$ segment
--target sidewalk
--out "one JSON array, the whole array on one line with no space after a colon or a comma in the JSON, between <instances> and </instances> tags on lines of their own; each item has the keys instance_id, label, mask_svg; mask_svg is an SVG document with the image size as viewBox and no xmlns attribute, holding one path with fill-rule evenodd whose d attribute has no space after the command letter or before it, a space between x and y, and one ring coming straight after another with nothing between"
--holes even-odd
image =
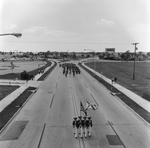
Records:
<instances>
[{"instance_id":1,"label":"sidewalk","mask_svg":"<svg viewBox=\"0 0 150 148\"><path fill-rule=\"evenodd\" d=\"M150 113L150 102L141 97L129 90L116 83L117 84L112 84L112 81L111 80L107 78L103 75L95 71L95 74L106 81L107 82L112 85L120 91L122 92L131 99L139 105ZM82 64L82 65L91 71L94 72L94 70L88 67L83 63Z\"/></svg>"},{"instance_id":2,"label":"sidewalk","mask_svg":"<svg viewBox=\"0 0 150 148\"><path fill-rule=\"evenodd\" d=\"M38 87L41 83L41 81L30 81L26 84L24 84L20 87L14 91L10 94L0 101L0 112L7 106L17 98L28 86Z\"/></svg>"},{"instance_id":3,"label":"sidewalk","mask_svg":"<svg viewBox=\"0 0 150 148\"><path fill-rule=\"evenodd\" d=\"M38 86L43 82L41 81L37 81L47 70L51 68L54 64L53 61L51 65L51 66L48 67L44 70L46 71L42 74L38 74L36 75L34 80L29 80L28 82L24 80L8 80L0 79L0 85L19 85L20 87L4 98L0 101L0 112L7 106L17 98L28 86L36 87L40 87Z\"/></svg>"}]
</instances>

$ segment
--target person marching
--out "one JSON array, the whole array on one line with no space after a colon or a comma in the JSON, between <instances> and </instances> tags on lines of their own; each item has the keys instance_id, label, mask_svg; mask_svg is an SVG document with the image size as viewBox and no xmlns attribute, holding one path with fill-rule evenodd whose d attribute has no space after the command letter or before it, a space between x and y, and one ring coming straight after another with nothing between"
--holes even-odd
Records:
<instances>
[{"instance_id":1,"label":"person marching","mask_svg":"<svg viewBox=\"0 0 150 148\"><path fill-rule=\"evenodd\" d=\"M85 132L84 129L85 126L84 122L84 118L86 117L83 117L81 121L81 134L82 132L81 136L81 140L83 137L83 133Z\"/></svg>"},{"instance_id":2,"label":"person marching","mask_svg":"<svg viewBox=\"0 0 150 148\"><path fill-rule=\"evenodd\" d=\"M85 123L85 138L87 138L87 134L89 130L89 122L88 118L86 118Z\"/></svg>"},{"instance_id":3,"label":"person marching","mask_svg":"<svg viewBox=\"0 0 150 148\"><path fill-rule=\"evenodd\" d=\"M87 132L86 123L86 119L87 117L86 116L82 118L84 118L82 125L83 127L83 132L85 136L86 139L87 137Z\"/></svg>"},{"instance_id":4,"label":"person marching","mask_svg":"<svg viewBox=\"0 0 150 148\"><path fill-rule=\"evenodd\" d=\"M78 125L79 127L80 132L79 132L81 139L83 138L83 134L82 121L82 116L79 116L78 124L80 125Z\"/></svg>"},{"instance_id":5,"label":"person marching","mask_svg":"<svg viewBox=\"0 0 150 148\"><path fill-rule=\"evenodd\" d=\"M72 124L73 126L74 132L75 138L77 134L76 121L77 123L77 117L75 117Z\"/></svg>"},{"instance_id":6,"label":"person marching","mask_svg":"<svg viewBox=\"0 0 150 148\"><path fill-rule=\"evenodd\" d=\"M75 137L76 139L79 133L80 135L80 121L79 116L76 121L76 126L75 124L76 128L76 133Z\"/></svg>"},{"instance_id":7,"label":"person marching","mask_svg":"<svg viewBox=\"0 0 150 148\"><path fill-rule=\"evenodd\" d=\"M89 132L89 137L91 137L92 124L92 122L91 117L88 117L89 121L89 129L88 134Z\"/></svg>"}]
</instances>

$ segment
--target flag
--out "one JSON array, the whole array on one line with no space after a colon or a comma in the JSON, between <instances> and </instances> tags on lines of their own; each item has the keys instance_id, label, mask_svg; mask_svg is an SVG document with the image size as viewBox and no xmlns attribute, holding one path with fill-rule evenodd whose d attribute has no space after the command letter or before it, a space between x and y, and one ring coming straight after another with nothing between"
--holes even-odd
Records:
<instances>
[{"instance_id":1,"label":"flag","mask_svg":"<svg viewBox=\"0 0 150 148\"><path fill-rule=\"evenodd\" d=\"M93 110L96 110L98 108L96 104L91 104Z\"/></svg>"},{"instance_id":2,"label":"flag","mask_svg":"<svg viewBox=\"0 0 150 148\"><path fill-rule=\"evenodd\" d=\"M87 111L84 107L81 101L80 102L80 111L82 111L86 114L84 115L87 116Z\"/></svg>"},{"instance_id":3,"label":"flag","mask_svg":"<svg viewBox=\"0 0 150 148\"><path fill-rule=\"evenodd\" d=\"M85 111L85 109L81 101L80 102L80 111L86 112Z\"/></svg>"},{"instance_id":4,"label":"flag","mask_svg":"<svg viewBox=\"0 0 150 148\"><path fill-rule=\"evenodd\" d=\"M86 110L90 109L90 108L94 110L96 110L98 108L96 104L92 104L87 101L86 102Z\"/></svg>"},{"instance_id":5,"label":"flag","mask_svg":"<svg viewBox=\"0 0 150 148\"><path fill-rule=\"evenodd\" d=\"M87 110L91 108L92 109L91 105L87 100L86 103L86 110Z\"/></svg>"}]
</instances>

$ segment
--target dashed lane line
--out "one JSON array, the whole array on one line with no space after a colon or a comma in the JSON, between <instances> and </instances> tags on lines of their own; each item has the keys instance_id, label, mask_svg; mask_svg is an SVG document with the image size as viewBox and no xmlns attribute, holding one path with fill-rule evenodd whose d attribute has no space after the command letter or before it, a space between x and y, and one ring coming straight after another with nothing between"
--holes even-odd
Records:
<instances>
[{"instance_id":1,"label":"dashed lane line","mask_svg":"<svg viewBox=\"0 0 150 148\"><path fill-rule=\"evenodd\" d=\"M54 98L55 94L54 93L50 104L50 109L52 106L52 105Z\"/></svg>"},{"instance_id":2,"label":"dashed lane line","mask_svg":"<svg viewBox=\"0 0 150 148\"><path fill-rule=\"evenodd\" d=\"M42 133L39 141L38 146L37 148L40 148L41 143L45 129L46 126L46 122L43 127Z\"/></svg>"}]
</instances>

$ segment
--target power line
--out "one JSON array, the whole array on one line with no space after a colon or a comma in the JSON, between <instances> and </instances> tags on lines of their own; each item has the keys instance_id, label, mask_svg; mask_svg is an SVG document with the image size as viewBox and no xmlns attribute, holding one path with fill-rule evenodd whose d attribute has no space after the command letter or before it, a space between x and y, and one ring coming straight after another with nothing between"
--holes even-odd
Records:
<instances>
[{"instance_id":1,"label":"power line","mask_svg":"<svg viewBox=\"0 0 150 148\"><path fill-rule=\"evenodd\" d=\"M18 41L20 42L16 41L0 41L0 42L4 42L19 43L30 43L28 44L36 43L51 44L118 44L131 45L131 43L127 42L57 42L43 41L44 42L40 41Z\"/></svg>"}]
</instances>

